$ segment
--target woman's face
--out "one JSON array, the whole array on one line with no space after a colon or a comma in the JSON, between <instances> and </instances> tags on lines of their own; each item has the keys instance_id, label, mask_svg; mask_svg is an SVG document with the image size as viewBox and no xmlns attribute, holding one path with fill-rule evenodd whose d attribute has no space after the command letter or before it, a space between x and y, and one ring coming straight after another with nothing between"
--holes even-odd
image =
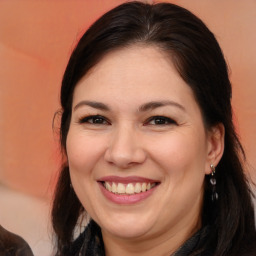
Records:
<instances>
[{"instance_id":1,"label":"woman's face","mask_svg":"<svg viewBox=\"0 0 256 256\"><path fill-rule=\"evenodd\" d=\"M144 239L148 237L162 237L191 232L200 226L200 212L202 204L204 175L210 171L212 144L211 134L205 130L200 109L189 86L183 81L168 58L159 50L155 47L143 47L135 46L128 49L118 50L107 55L79 82L74 91L71 123L67 138L67 154L72 183L77 196L88 213L101 226L103 235L115 236L121 238Z\"/></svg>"}]
</instances>

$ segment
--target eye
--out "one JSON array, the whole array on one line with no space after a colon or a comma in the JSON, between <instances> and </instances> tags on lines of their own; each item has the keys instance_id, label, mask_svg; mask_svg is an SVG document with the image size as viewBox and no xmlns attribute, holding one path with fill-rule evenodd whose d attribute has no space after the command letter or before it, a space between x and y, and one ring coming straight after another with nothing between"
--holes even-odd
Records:
<instances>
[{"instance_id":1,"label":"eye","mask_svg":"<svg viewBox=\"0 0 256 256\"><path fill-rule=\"evenodd\" d=\"M155 116L150 118L146 121L146 125L163 125L178 124L172 119L167 117L161 116Z\"/></svg>"},{"instance_id":2,"label":"eye","mask_svg":"<svg viewBox=\"0 0 256 256\"><path fill-rule=\"evenodd\" d=\"M83 124L84 123L94 124L99 125L106 125L110 124L108 120L104 117L100 115L92 115L90 116L84 117L79 119L79 123Z\"/></svg>"}]
</instances>

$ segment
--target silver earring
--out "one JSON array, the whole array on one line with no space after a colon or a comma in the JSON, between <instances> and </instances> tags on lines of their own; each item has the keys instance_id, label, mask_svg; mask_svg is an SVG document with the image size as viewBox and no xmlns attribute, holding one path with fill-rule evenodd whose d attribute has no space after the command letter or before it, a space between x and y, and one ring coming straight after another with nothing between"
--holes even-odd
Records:
<instances>
[{"instance_id":1,"label":"silver earring","mask_svg":"<svg viewBox=\"0 0 256 256\"><path fill-rule=\"evenodd\" d=\"M216 185L217 181L216 183L215 171L215 167L212 163L210 166L212 172L211 173L210 183L212 188L212 191L211 200L214 202L218 200L218 193L216 191Z\"/></svg>"}]
</instances>

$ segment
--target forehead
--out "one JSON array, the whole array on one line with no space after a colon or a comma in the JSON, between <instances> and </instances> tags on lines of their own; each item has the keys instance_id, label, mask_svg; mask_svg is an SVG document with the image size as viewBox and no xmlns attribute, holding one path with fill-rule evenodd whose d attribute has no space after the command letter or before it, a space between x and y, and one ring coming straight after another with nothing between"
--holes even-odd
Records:
<instances>
[{"instance_id":1,"label":"forehead","mask_svg":"<svg viewBox=\"0 0 256 256\"><path fill-rule=\"evenodd\" d=\"M183 81L173 64L170 57L158 48L153 46L135 46L121 49L109 53L80 80L75 89L74 96L74 101L83 100L86 98L97 97L93 100L103 101L111 98L113 102L121 100L125 101L132 101L139 104L144 102L140 101L159 100L159 99L183 101L188 100L195 100L191 88Z\"/></svg>"}]
</instances>

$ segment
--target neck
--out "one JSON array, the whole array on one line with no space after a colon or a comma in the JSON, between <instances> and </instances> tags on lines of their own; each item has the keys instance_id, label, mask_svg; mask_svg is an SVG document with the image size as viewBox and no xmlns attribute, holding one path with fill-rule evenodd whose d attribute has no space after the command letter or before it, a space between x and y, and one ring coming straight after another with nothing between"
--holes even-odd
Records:
<instances>
[{"instance_id":1,"label":"neck","mask_svg":"<svg viewBox=\"0 0 256 256\"><path fill-rule=\"evenodd\" d=\"M175 253L182 245L185 241L189 238L200 228L200 224L197 222L192 222L189 226L179 227L180 228L169 232L162 235L156 235L153 237L147 237L135 239L123 239L118 237L112 236L111 234L105 233L102 229L103 242L104 240L105 254L107 256L117 256L121 255L126 256L153 256L157 255L162 256L169 256Z\"/></svg>"}]
</instances>

